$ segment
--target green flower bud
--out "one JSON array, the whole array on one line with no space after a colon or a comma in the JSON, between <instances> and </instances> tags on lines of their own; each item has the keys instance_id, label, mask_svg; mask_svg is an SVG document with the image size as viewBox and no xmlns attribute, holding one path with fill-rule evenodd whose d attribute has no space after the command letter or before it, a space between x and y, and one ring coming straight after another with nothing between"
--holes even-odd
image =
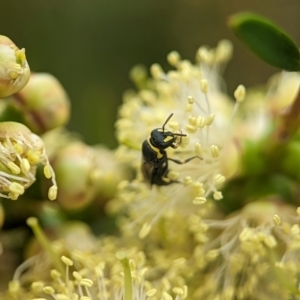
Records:
<instances>
[{"instance_id":1,"label":"green flower bud","mask_svg":"<svg viewBox=\"0 0 300 300\"><path fill-rule=\"evenodd\" d=\"M45 177L52 180L52 185L49 190L48 197L52 200L56 199L57 188L54 171L50 165L43 142L40 137L32 133L27 127L22 124L14 122L1 122L0 125L0 196L4 198L8 198L13 200L17 200L19 196L25 192L25 189L32 185L36 178L37 164L44 164L44 173Z\"/></svg>"},{"instance_id":2,"label":"green flower bud","mask_svg":"<svg viewBox=\"0 0 300 300\"><path fill-rule=\"evenodd\" d=\"M115 194L117 186L119 182L130 177L124 165L119 162L114 152L104 147L100 146L91 147L78 140L77 135L61 128L50 131L43 135L43 139L45 144L50 161L53 161L53 165L57 178L58 184L60 188L58 200L65 209L81 209L95 200L103 202L112 198Z\"/></svg>"},{"instance_id":3,"label":"green flower bud","mask_svg":"<svg viewBox=\"0 0 300 300\"><path fill-rule=\"evenodd\" d=\"M75 210L80 209L87 205L94 199L96 191L95 183L92 176L94 167L94 153L91 148L80 142L74 142L62 149L54 160L53 165L57 178L57 182L60 189L58 195L58 202L66 209Z\"/></svg>"},{"instance_id":4,"label":"green flower bud","mask_svg":"<svg viewBox=\"0 0 300 300\"><path fill-rule=\"evenodd\" d=\"M40 134L52 129L65 125L68 121L70 116L70 104L68 96L59 81L52 75L45 73L36 73L31 75L29 82L23 90L11 97L11 103L17 110L21 112L24 119L24 123L34 132Z\"/></svg>"},{"instance_id":5,"label":"green flower bud","mask_svg":"<svg viewBox=\"0 0 300 300\"><path fill-rule=\"evenodd\" d=\"M290 175L294 177L298 180L300 179L300 171L298 167L297 166L299 165L300 161L300 142L298 141L294 141L290 143L289 143L286 148L284 153L282 156L282 167L285 172Z\"/></svg>"},{"instance_id":6,"label":"green flower bud","mask_svg":"<svg viewBox=\"0 0 300 300\"><path fill-rule=\"evenodd\" d=\"M0 98L4 98L9 96L21 90L27 83L29 79L30 75L30 69L28 64L26 60L25 50L24 48L20 50L10 39L5 36L0 35Z\"/></svg>"},{"instance_id":7,"label":"green flower bud","mask_svg":"<svg viewBox=\"0 0 300 300\"><path fill-rule=\"evenodd\" d=\"M97 190L97 196L104 200L108 200L115 196L117 186L122 180L129 179L129 173L127 169L126 169L124 165L119 163L114 152L108 149L101 146L97 146L94 148L95 154L95 167L92 174L92 177L96 184Z\"/></svg>"}]
</instances>

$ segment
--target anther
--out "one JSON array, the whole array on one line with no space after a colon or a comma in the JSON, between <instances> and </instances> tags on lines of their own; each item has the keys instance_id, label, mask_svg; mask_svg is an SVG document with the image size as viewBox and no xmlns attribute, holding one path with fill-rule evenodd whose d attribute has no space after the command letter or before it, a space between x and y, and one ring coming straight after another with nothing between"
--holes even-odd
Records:
<instances>
[{"instance_id":1,"label":"anther","mask_svg":"<svg viewBox=\"0 0 300 300\"><path fill-rule=\"evenodd\" d=\"M65 256L62 256L61 259L64 264L68 266L73 266L73 261Z\"/></svg>"},{"instance_id":2,"label":"anther","mask_svg":"<svg viewBox=\"0 0 300 300\"><path fill-rule=\"evenodd\" d=\"M86 287L90 287L89 288L93 286L93 281L87 278L82 279L79 283L81 285Z\"/></svg>"},{"instance_id":3,"label":"anther","mask_svg":"<svg viewBox=\"0 0 300 300\"><path fill-rule=\"evenodd\" d=\"M44 287L44 283L40 281L35 281L37 282L33 282L31 285L31 290L37 293L42 291Z\"/></svg>"},{"instance_id":4,"label":"anther","mask_svg":"<svg viewBox=\"0 0 300 300\"><path fill-rule=\"evenodd\" d=\"M10 161L11 162L8 162L7 166L11 171L13 174L18 174L22 171L20 169L14 162Z\"/></svg>"},{"instance_id":5,"label":"anther","mask_svg":"<svg viewBox=\"0 0 300 300\"><path fill-rule=\"evenodd\" d=\"M253 234L253 233L251 229L247 227L243 229L239 236L240 241L242 241L242 242L247 240L254 235Z\"/></svg>"},{"instance_id":6,"label":"anther","mask_svg":"<svg viewBox=\"0 0 300 300\"><path fill-rule=\"evenodd\" d=\"M279 226L281 224L281 220L279 216L276 214L273 216L273 221L275 225Z\"/></svg>"},{"instance_id":7,"label":"anther","mask_svg":"<svg viewBox=\"0 0 300 300\"><path fill-rule=\"evenodd\" d=\"M30 171L30 165L29 161L25 158L22 158L20 165L22 172L25 174Z\"/></svg>"},{"instance_id":8,"label":"anther","mask_svg":"<svg viewBox=\"0 0 300 300\"><path fill-rule=\"evenodd\" d=\"M239 85L234 92L234 96L237 102L241 102L243 101L245 97L246 91L245 87L243 85Z\"/></svg>"},{"instance_id":9,"label":"anther","mask_svg":"<svg viewBox=\"0 0 300 300\"><path fill-rule=\"evenodd\" d=\"M200 82L200 88L202 92L202 93L207 94L208 90L208 83L206 79L202 79Z\"/></svg>"},{"instance_id":10,"label":"anther","mask_svg":"<svg viewBox=\"0 0 300 300\"><path fill-rule=\"evenodd\" d=\"M153 64L150 68L151 75L152 75L154 79L161 79L162 75L163 75L163 71L160 65L158 64Z\"/></svg>"},{"instance_id":11,"label":"anther","mask_svg":"<svg viewBox=\"0 0 300 300\"><path fill-rule=\"evenodd\" d=\"M55 280L63 276L62 275L59 271L56 270L56 269L52 269L50 272L51 277Z\"/></svg>"},{"instance_id":12,"label":"anther","mask_svg":"<svg viewBox=\"0 0 300 300\"><path fill-rule=\"evenodd\" d=\"M156 294L157 290L158 289L153 288L151 289L146 292L146 296L148 297L152 297Z\"/></svg>"},{"instance_id":13,"label":"anther","mask_svg":"<svg viewBox=\"0 0 300 300\"><path fill-rule=\"evenodd\" d=\"M211 114L207 116L205 120L205 124L208 126L211 125L215 117L215 115L213 114Z\"/></svg>"},{"instance_id":14,"label":"anther","mask_svg":"<svg viewBox=\"0 0 300 300\"><path fill-rule=\"evenodd\" d=\"M203 116L199 116L197 119L196 124L198 128L203 128L206 124L206 120Z\"/></svg>"},{"instance_id":15,"label":"anther","mask_svg":"<svg viewBox=\"0 0 300 300\"><path fill-rule=\"evenodd\" d=\"M24 192L24 187L20 184L16 182L12 182L8 187L9 191L13 192L11 193L22 195Z\"/></svg>"},{"instance_id":16,"label":"anther","mask_svg":"<svg viewBox=\"0 0 300 300\"><path fill-rule=\"evenodd\" d=\"M8 192L8 197L12 200L17 200L20 195L19 194L10 192L9 194Z\"/></svg>"},{"instance_id":17,"label":"anther","mask_svg":"<svg viewBox=\"0 0 300 300\"><path fill-rule=\"evenodd\" d=\"M14 143L13 146L15 150L19 155L23 154L23 148L20 144L16 143Z\"/></svg>"},{"instance_id":18,"label":"anther","mask_svg":"<svg viewBox=\"0 0 300 300\"><path fill-rule=\"evenodd\" d=\"M187 98L188 100L188 104L192 104L190 105L194 104L194 98L192 96L188 96Z\"/></svg>"},{"instance_id":19,"label":"anther","mask_svg":"<svg viewBox=\"0 0 300 300\"><path fill-rule=\"evenodd\" d=\"M197 127L192 125L188 124L185 128L187 132L191 133L195 133L197 131Z\"/></svg>"},{"instance_id":20,"label":"anther","mask_svg":"<svg viewBox=\"0 0 300 300\"><path fill-rule=\"evenodd\" d=\"M47 179L49 179L53 176L52 175L50 164L49 166L48 164L44 166L44 174Z\"/></svg>"},{"instance_id":21,"label":"anther","mask_svg":"<svg viewBox=\"0 0 300 300\"><path fill-rule=\"evenodd\" d=\"M51 295L54 294L55 291L54 291L53 287L49 286L47 286L43 288L43 291L47 294Z\"/></svg>"},{"instance_id":22,"label":"anther","mask_svg":"<svg viewBox=\"0 0 300 300\"><path fill-rule=\"evenodd\" d=\"M50 187L48 191L48 198L51 200L55 200L57 197L57 193L58 189L56 185L55 187L54 185Z\"/></svg>"},{"instance_id":23,"label":"anther","mask_svg":"<svg viewBox=\"0 0 300 300\"><path fill-rule=\"evenodd\" d=\"M73 277L79 281L82 280L82 277L79 272L75 271L71 274L73 274Z\"/></svg>"},{"instance_id":24,"label":"anther","mask_svg":"<svg viewBox=\"0 0 300 300\"><path fill-rule=\"evenodd\" d=\"M202 153L202 147L200 143L196 143L195 146L195 153L200 156Z\"/></svg>"},{"instance_id":25,"label":"anther","mask_svg":"<svg viewBox=\"0 0 300 300\"><path fill-rule=\"evenodd\" d=\"M231 58L232 54L232 44L230 41L226 40L220 40L218 44L216 50L216 62L220 63L228 61Z\"/></svg>"},{"instance_id":26,"label":"anther","mask_svg":"<svg viewBox=\"0 0 300 300\"><path fill-rule=\"evenodd\" d=\"M188 118L189 124L195 127L196 125L196 119L197 121L196 117L190 116Z\"/></svg>"},{"instance_id":27,"label":"anther","mask_svg":"<svg viewBox=\"0 0 300 300\"><path fill-rule=\"evenodd\" d=\"M216 200L221 200L223 197L222 192L218 191L215 191L213 194L213 198Z\"/></svg>"},{"instance_id":28,"label":"anther","mask_svg":"<svg viewBox=\"0 0 300 300\"><path fill-rule=\"evenodd\" d=\"M219 252L221 252L217 249L211 249L213 250L209 250L206 254L206 256L209 261L213 261L214 260L219 256Z\"/></svg>"},{"instance_id":29,"label":"anther","mask_svg":"<svg viewBox=\"0 0 300 300\"><path fill-rule=\"evenodd\" d=\"M276 239L272 236L267 236L266 238L265 236L264 242L268 248L274 248L277 244L277 243Z\"/></svg>"},{"instance_id":30,"label":"anther","mask_svg":"<svg viewBox=\"0 0 300 300\"><path fill-rule=\"evenodd\" d=\"M291 233L294 235L298 235L300 231L299 226L298 224L294 224L291 228Z\"/></svg>"},{"instance_id":31,"label":"anther","mask_svg":"<svg viewBox=\"0 0 300 300\"><path fill-rule=\"evenodd\" d=\"M40 153L36 151L32 150L28 150L26 154L27 154L28 161L32 164L37 164L40 160Z\"/></svg>"},{"instance_id":32,"label":"anther","mask_svg":"<svg viewBox=\"0 0 300 300\"><path fill-rule=\"evenodd\" d=\"M144 223L139 233L139 238L142 239L146 237L149 233L152 227L147 223Z\"/></svg>"},{"instance_id":33,"label":"anther","mask_svg":"<svg viewBox=\"0 0 300 300\"><path fill-rule=\"evenodd\" d=\"M218 185L222 184L225 180L225 176L224 176L221 174L216 174L214 178L214 181L216 185Z\"/></svg>"},{"instance_id":34,"label":"anther","mask_svg":"<svg viewBox=\"0 0 300 300\"><path fill-rule=\"evenodd\" d=\"M205 203L207 200L205 197L195 197L193 201L193 204L197 205L201 205Z\"/></svg>"},{"instance_id":35,"label":"anther","mask_svg":"<svg viewBox=\"0 0 300 300\"><path fill-rule=\"evenodd\" d=\"M191 176L186 176L185 178L184 176L183 183L186 185L190 185L193 181Z\"/></svg>"},{"instance_id":36,"label":"anther","mask_svg":"<svg viewBox=\"0 0 300 300\"><path fill-rule=\"evenodd\" d=\"M213 158L218 158L219 156L219 150L218 146L214 145L211 145L210 148L211 150L211 154Z\"/></svg>"},{"instance_id":37,"label":"anther","mask_svg":"<svg viewBox=\"0 0 300 300\"><path fill-rule=\"evenodd\" d=\"M181 59L179 53L175 51L170 52L167 56L167 59L170 65L172 66L176 66L180 60Z\"/></svg>"}]
</instances>

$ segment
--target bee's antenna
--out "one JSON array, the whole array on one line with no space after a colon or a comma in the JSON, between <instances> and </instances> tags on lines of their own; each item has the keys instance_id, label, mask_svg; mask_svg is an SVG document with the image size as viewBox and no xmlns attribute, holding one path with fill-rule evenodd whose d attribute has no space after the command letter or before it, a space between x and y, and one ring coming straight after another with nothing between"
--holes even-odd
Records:
<instances>
[{"instance_id":1,"label":"bee's antenna","mask_svg":"<svg viewBox=\"0 0 300 300\"><path fill-rule=\"evenodd\" d=\"M164 133L164 128L165 126L172 117L173 115L173 113L171 113L164 123L162 127Z\"/></svg>"},{"instance_id":2,"label":"bee's antenna","mask_svg":"<svg viewBox=\"0 0 300 300\"><path fill-rule=\"evenodd\" d=\"M188 136L186 134L178 133L171 133L175 136Z\"/></svg>"}]
</instances>

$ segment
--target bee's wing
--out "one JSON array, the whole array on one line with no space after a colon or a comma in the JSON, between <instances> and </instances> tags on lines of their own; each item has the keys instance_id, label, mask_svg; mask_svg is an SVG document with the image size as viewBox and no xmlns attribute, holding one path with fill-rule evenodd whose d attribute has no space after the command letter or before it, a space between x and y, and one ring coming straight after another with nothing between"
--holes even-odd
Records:
<instances>
[{"instance_id":1,"label":"bee's wing","mask_svg":"<svg viewBox=\"0 0 300 300\"><path fill-rule=\"evenodd\" d=\"M153 175L155 167L155 163L151 161L147 161L143 160L142 162L141 169L143 176L144 180L151 185L153 184Z\"/></svg>"}]
</instances>

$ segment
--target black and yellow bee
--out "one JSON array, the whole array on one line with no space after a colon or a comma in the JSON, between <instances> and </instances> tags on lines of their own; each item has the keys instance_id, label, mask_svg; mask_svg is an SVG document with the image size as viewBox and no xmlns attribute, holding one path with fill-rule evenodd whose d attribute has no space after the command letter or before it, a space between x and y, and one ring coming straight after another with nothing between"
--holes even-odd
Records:
<instances>
[{"instance_id":1,"label":"black and yellow bee","mask_svg":"<svg viewBox=\"0 0 300 300\"><path fill-rule=\"evenodd\" d=\"M166 149L170 147L175 149L180 146L183 137L188 135L180 133L176 133L169 131L165 131L165 126L174 114L172 112L166 120L161 128L157 128L151 131L150 137L143 142L142 147L142 153L143 159L141 168L143 176L145 181L151 185L155 185L160 186L167 185L180 181L173 180L167 177L169 171L168 166L168 161L172 161L178 164L184 164L195 158L203 159L198 156L194 156L182 161L176 159L170 158L167 155Z\"/></svg>"}]
</instances>

